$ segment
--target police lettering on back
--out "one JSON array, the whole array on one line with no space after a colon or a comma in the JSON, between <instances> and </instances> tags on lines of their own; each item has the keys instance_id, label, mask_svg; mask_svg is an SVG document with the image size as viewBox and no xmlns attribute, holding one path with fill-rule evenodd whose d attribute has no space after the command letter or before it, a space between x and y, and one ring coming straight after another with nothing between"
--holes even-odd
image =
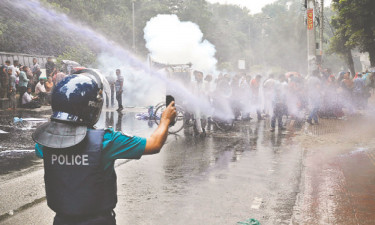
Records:
<instances>
[{"instance_id":1,"label":"police lettering on back","mask_svg":"<svg viewBox=\"0 0 375 225\"><path fill-rule=\"evenodd\" d=\"M65 155L59 154L61 155L52 154L51 157L51 161L52 165L55 165L55 163L61 165L79 165L88 166L89 164L88 160L88 156L87 154L79 155Z\"/></svg>"}]
</instances>

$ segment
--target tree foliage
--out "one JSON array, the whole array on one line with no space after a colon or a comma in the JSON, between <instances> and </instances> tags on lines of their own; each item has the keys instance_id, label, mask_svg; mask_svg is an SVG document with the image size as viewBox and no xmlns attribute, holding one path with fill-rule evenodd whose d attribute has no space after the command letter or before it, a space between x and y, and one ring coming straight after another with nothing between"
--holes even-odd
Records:
<instances>
[{"instance_id":1,"label":"tree foliage","mask_svg":"<svg viewBox=\"0 0 375 225\"><path fill-rule=\"evenodd\" d=\"M301 10L301 0L278 0L274 3L266 6L261 13L252 15L248 9L233 5L210 4L205 0L95 0L88 1L82 0L39 0L44 6L65 14L75 22L92 28L102 34L110 40L119 44L141 56L147 56L143 30L149 20L159 14L176 14L183 21L191 21L199 25L206 39L215 45L219 68L235 69L239 59L245 59L248 69L273 67L306 72L307 58L306 28L304 22L305 11ZM90 43L87 43L68 30L60 30L43 18L28 12L17 11L18 8L0 7L0 51L4 51L63 56L74 55L72 50L80 46L95 55L102 51ZM135 36L135 48L133 48L133 31ZM135 19L133 25L133 14Z\"/></svg>"},{"instance_id":2,"label":"tree foliage","mask_svg":"<svg viewBox=\"0 0 375 225\"><path fill-rule=\"evenodd\" d=\"M375 66L375 1L371 0L333 0L333 7L337 15L332 19L332 23L336 29L335 35L332 40L331 49L337 53L342 54L356 47L362 52L369 52L370 58L371 66Z\"/></svg>"},{"instance_id":3,"label":"tree foliage","mask_svg":"<svg viewBox=\"0 0 375 225\"><path fill-rule=\"evenodd\" d=\"M81 65L87 67L91 67L95 68L96 66L96 58L97 58L96 54L92 51L86 46L77 46L71 47L71 46L67 48L65 52L58 56L56 60L58 65L61 65L62 60L68 59L77 62Z\"/></svg>"}]
</instances>

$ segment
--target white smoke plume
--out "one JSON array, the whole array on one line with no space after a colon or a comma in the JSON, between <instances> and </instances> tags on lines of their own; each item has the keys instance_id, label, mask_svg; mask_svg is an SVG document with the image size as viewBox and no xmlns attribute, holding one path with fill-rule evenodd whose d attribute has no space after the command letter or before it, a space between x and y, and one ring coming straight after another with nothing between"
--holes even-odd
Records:
<instances>
[{"instance_id":1,"label":"white smoke plume","mask_svg":"<svg viewBox=\"0 0 375 225\"><path fill-rule=\"evenodd\" d=\"M133 67L125 62L120 58L114 56L110 54L102 53L97 60L99 64L98 68L103 74L105 76L109 83L113 83L118 79L115 73L116 69L120 69L121 73L124 77L123 90L123 104L126 106L146 106L155 105L161 101L165 99L165 89L163 81L154 76L151 76L143 70L136 67ZM115 99L115 104L117 107L117 102Z\"/></svg>"},{"instance_id":2,"label":"white smoke plume","mask_svg":"<svg viewBox=\"0 0 375 225\"><path fill-rule=\"evenodd\" d=\"M217 61L214 56L216 51L215 46L208 41L203 39L203 34L200 29L199 26L194 23L180 21L176 15L158 15L149 21L144 29L144 37L146 41L146 46L154 60L162 63L175 64L181 64L192 63L194 69L199 70L205 73L211 73L215 71Z\"/></svg>"}]
</instances>

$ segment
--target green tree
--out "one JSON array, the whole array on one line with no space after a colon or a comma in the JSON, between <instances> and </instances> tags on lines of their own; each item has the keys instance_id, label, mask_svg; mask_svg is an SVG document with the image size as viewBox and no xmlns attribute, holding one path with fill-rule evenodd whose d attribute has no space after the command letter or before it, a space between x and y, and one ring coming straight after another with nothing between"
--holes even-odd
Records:
<instances>
[{"instance_id":1,"label":"green tree","mask_svg":"<svg viewBox=\"0 0 375 225\"><path fill-rule=\"evenodd\" d=\"M337 16L333 16L331 22L332 26L337 30L334 31L334 35L331 39L330 46L328 53L332 53L333 52L338 54L343 58L352 74L355 74L354 63L352 53L351 51L356 47L352 44L354 43L349 42L350 34L349 36L348 28L345 24L345 19L341 17Z\"/></svg>"},{"instance_id":2,"label":"green tree","mask_svg":"<svg viewBox=\"0 0 375 225\"><path fill-rule=\"evenodd\" d=\"M374 67L375 63L375 1L371 0L333 0L333 5L337 15L335 19L338 21L339 29L336 39L339 39L346 44L343 44L347 47L351 47L353 46L358 47L361 52L368 52L370 57L371 66Z\"/></svg>"},{"instance_id":3,"label":"green tree","mask_svg":"<svg viewBox=\"0 0 375 225\"><path fill-rule=\"evenodd\" d=\"M96 67L96 63L97 55L86 46L82 45L78 45L80 46L74 46L68 47L66 51L62 54L57 57L57 64L61 65L62 60L66 60L66 59L75 61L79 63L81 65L87 67Z\"/></svg>"}]
</instances>

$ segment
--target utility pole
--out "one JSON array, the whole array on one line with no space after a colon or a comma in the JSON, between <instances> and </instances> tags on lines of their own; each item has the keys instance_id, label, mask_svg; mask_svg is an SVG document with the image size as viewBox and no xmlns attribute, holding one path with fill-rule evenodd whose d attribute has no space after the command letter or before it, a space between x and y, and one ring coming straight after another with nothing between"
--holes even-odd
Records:
<instances>
[{"instance_id":1,"label":"utility pole","mask_svg":"<svg viewBox=\"0 0 375 225\"><path fill-rule=\"evenodd\" d=\"M322 60L323 58L322 59L323 56L323 42L324 38L323 34L324 28L324 0L321 0L320 5L320 47L319 45L320 49L320 54Z\"/></svg>"},{"instance_id":2,"label":"utility pole","mask_svg":"<svg viewBox=\"0 0 375 225\"><path fill-rule=\"evenodd\" d=\"M308 62L308 75L312 75L312 71L316 69L316 50L315 29L314 23L315 11L314 13L315 5L315 1L313 0L306 0L307 2L306 7L307 5L307 38Z\"/></svg>"}]
</instances>

